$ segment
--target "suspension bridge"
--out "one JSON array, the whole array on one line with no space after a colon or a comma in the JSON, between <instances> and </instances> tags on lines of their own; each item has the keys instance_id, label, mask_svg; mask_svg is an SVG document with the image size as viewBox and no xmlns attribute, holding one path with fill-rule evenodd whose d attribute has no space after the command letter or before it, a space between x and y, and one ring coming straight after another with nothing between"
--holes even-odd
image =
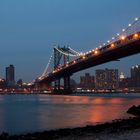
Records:
<instances>
[{"instance_id":1,"label":"suspension bridge","mask_svg":"<svg viewBox=\"0 0 140 140\"><path fill-rule=\"evenodd\" d=\"M88 52L83 53L75 51L75 50L68 46L61 47L59 46L55 46L53 50L53 52L45 69L43 73L40 77L37 78L37 83L42 84L48 84L48 85L54 82L54 89L56 90L60 90L60 82L62 78L64 81L64 90L69 91L70 91L70 77L75 73L79 71L105 63L112 61L117 60L121 58L136 54L140 52L140 18L135 18L135 19L132 23L127 25L127 27L123 29L120 33L118 33L113 37L105 43L103 43L97 47L94 48ZM48 68L53 61L53 69Z\"/></svg>"}]
</instances>

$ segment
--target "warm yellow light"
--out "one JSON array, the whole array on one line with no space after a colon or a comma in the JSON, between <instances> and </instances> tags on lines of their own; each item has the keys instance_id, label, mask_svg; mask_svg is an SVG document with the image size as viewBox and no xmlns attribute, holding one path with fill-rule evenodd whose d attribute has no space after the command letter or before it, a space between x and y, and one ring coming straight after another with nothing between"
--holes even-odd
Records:
<instances>
[{"instance_id":1,"label":"warm yellow light","mask_svg":"<svg viewBox=\"0 0 140 140\"><path fill-rule=\"evenodd\" d=\"M140 36L136 33L135 35L134 33L134 37L137 38Z\"/></svg>"},{"instance_id":2,"label":"warm yellow light","mask_svg":"<svg viewBox=\"0 0 140 140\"><path fill-rule=\"evenodd\" d=\"M112 49L114 46L115 48L115 44L111 44Z\"/></svg>"},{"instance_id":3,"label":"warm yellow light","mask_svg":"<svg viewBox=\"0 0 140 140\"><path fill-rule=\"evenodd\" d=\"M121 40L125 40L127 38L125 36L121 36Z\"/></svg>"},{"instance_id":4,"label":"warm yellow light","mask_svg":"<svg viewBox=\"0 0 140 140\"><path fill-rule=\"evenodd\" d=\"M85 59L85 56L82 56L82 59Z\"/></svg>"},{"instance_id":5,"label":"warm yellow light","mask_svg":"<svg viewBox=\"0 0 140 140\"><path fill-rule=\"evenodd\" d=\"M97 49L94 53L97 55L98 53Z\"/></svg>"}]
</instances>

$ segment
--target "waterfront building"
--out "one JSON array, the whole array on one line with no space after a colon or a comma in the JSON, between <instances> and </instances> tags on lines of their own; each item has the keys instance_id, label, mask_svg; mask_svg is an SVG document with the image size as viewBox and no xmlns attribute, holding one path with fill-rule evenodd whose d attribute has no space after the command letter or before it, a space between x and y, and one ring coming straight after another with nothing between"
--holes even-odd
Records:
<instances>
[{"instance_id":1,"label":"waterfront building","mask_svg":"<svg viewBox=\"0 0 140 140\"><path fill-rule=\"evenodd\" d=\"M119 81L123 81L124 78L125 80L125 76L123 72L121 72L119 77Z\"/></svg>"},{"instance_id":2,"label":"waterfront building","mask_svg":"<svg viewBox=\"0 0 140 140\"><path fill-rule=\"evenodd\" d=\"M10 86L15 86L15 69L13 65L8 65L10 66L6 67L6 80L7 86L12 87Z\"/></svg>"},{"instance_id":3,"label":"waterfront building","mask_svg":"<svg viewBox=\"0 0 140 140\"><path fill-rule=\"evenodd\" d=\"M118 70L116 69L104 69L106 70L102 69L98 69L100 70L96 70L96 86L95 86L97 90L114 90L118 89L119 84L118 75Z\"/></svg>"},{"instance_id":4,"label":"waterfront building","mask_svg":"<svg viewBox=\"0 0 140 140\"><path fill-rule=\"evenodd\" d=\"M95 79L93 75L92 77L89 73L85 73L85 76L81 76L80 79L80 87L84 89L91 89L95 88Z\"/></svg>"},{"instance_id":5,"label":"waterfront building","mask_svg":"<svg viewBox=\"0 0 140 140\"><path fill-rule=\"evenodd\" d=\"M119 82L119 88L123 89L125 88L129 88L133 85L131 84L132 82L132 81L130 77L128 77L121 79Z\"/></svg>"},{"instance_id":6,"label":"waterfront building","mask_svg":"<svg viewBox=\"0 0 140 140\"><path fill-rule=\"evenodd\" d=\"M6 86L6 82L5 79L0 79L0 92L2 88L3 90Z\"/></svg>"},{"instance_id":7,"label":"waterfront building","mask_svg":"<svg viewBox=\"0 0 140 140\"><path fill-rule=\"evenodd\" d=\"M131 69L131 74L132 86L135 87L140 87L140 65L135 65L137 66L133 66Z\"/></svg>"}]
</instances>

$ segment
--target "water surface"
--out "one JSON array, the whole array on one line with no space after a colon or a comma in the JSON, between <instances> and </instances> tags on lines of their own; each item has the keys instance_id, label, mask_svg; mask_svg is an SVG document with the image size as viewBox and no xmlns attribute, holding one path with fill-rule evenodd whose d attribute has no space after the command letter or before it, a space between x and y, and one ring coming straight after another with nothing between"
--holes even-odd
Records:
<instances>
[{"instance_id":1,"label":"water surface","mask_svg":"<svg viewBox=\"0 0 140 140\"><path fill-rule=\"evenodd\" d=\"M126 112L127 109L134 104L136 105L140 104L140 96L127 95L117 96L113 96L111 97L103 95L89 96L64 96L56 95L52 96L48 95L0 95L0 133L5 132L12 134L18 134L30 132L42 131L46 130L64 128L82 126L91 125L105 122L110 121L116 119L130 117Z\"/></svg>"}]
</instances>

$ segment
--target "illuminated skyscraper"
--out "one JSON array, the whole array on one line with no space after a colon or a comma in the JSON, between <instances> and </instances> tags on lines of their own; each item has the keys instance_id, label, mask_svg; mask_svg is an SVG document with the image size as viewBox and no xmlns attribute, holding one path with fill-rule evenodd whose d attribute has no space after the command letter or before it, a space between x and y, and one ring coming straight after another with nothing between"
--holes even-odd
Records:
<instances>
[{"instance_id":1,"label":"illuminated skyscraper","mask_svg":"<svg viewBox=\"0 0 140 140\"><path fill-rule=\"evenodd\" d=\"M117 83L119 83L118 78L118 70L116 69L104 69L106 70L101 69L100 70L96 70L96 89L101 90L111 90L115 89L113 90L117 89L119 84Z\"/></svg>"},{"instance_id":2,"label":"illuminated skyscraper","mask_svg":"<svg viewBox=\"0 0 140 140\"><path fill-rule=\"evenodd\" d=\"M13 65L8 66L10 67L6 67L6 80L7 86L14 86L15 84L15 69Z\"/></svg>"}]
</instances>

